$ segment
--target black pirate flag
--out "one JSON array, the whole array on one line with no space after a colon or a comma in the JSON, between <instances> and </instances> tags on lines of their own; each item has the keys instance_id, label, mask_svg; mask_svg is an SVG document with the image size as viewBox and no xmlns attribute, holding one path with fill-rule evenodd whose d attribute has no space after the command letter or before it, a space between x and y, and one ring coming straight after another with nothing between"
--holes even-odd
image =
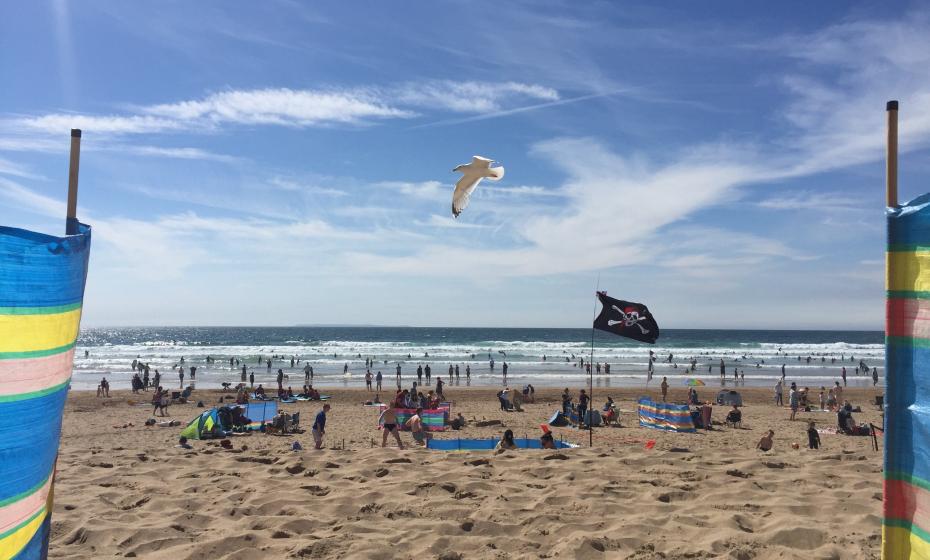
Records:
<instances>
[{"instance_id":1,"label":"black pirate flag","mask_svg":"<svg viewBox=\"0 0 930 560\"><path fill-rule=\"evenodd\" d=\"M593 323L594 328L643 342L654 343L659 336L659 327L646 306L642 304L614 299L607 296L605 292L596 292L602 306L602 310Z\"/></svg>"}]
</instances>

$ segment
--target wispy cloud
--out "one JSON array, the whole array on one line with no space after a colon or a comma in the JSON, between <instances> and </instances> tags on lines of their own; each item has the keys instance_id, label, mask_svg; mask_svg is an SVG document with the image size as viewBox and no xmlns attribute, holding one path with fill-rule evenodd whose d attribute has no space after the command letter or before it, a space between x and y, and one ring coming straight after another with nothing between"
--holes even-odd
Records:
<instances>
[{"instance_id":1,"label":"wispy cloud","mask_svg":"<svg viewBox=\"0 0 930 560\"><path fill-rule=\"evenodd\" d=\"M31 179L41 179L45 178L40 175L33 173L23 166L0 157L0 174L17 177Z\"/></svg>"},{"instance_id":2,"label":"wispy cloud","mask_svg":"<svg viewBox=\"0 0 930 560\"><path fill-rule=\"evenodd\" d=\"M281 190L286 191L335 197L343 197L349 195L345 190L321 186L300 181L279 177L274 177L268 182L275 187Z\"/></svg>"},{"instance_id":3,"label":"wispy cloud","mask_svg":"<svg viewBox=\"0 0 930 560\"><path fill-rule=\"evenodd\" d=\"M294 127L298 128L339 124L360 125L388 119L408 119L418 116L420 110L499 114L509 104L527 99L540 99L560 104L557 90L539 85L514 82L492 82L426 80L396 85L317 90L307 89L273 88L222 91L197 99L135 107L127 114L98 115L75 113L56 113L8 118L7 125L14 128L47 133L55 133L72 128L79 128L99 134L118 135L147 134L185 131L212 130L225 125L259 125ZM514 109L513 111L530 110L536 106Z\"/></svg>"},{"instance_id":4,"label":"wispy cloud","mask_svg":"<svg viewBox=\"0 0 930 560\"><path fill-rule=\"evenodd\" d=\"M536 99L550 101L559 100L559 93L554 89L539 85L514 82L503 82L499 83L467 81L457 82L444 80L437 81L411 82L400 86L389 95L399 103L438 109L445 109L456 112L475 113L484 113L501 111L505 102L523 99Z\"/></svg>"},{"instance_id":5,"label":"wispy cloud","mask_svg":"<svg viewBox=\"0 0 930 560\"><path fill-rule=\"evenodd\" d=\"M838 193L825 193L799 192L764 199L754 204L759 207L774 210L812 210L819 211L842 210L861 210L867 207L867 202L860 198L852 197Z\"/></svg>"}]
</instances>

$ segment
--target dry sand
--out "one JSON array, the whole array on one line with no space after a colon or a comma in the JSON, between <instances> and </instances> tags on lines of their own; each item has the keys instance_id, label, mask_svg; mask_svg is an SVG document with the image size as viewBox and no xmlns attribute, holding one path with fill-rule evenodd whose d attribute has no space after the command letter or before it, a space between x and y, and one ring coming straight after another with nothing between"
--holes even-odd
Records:
<instances>
[{"instance_id":1,"label":"dry sand","mask_svg":"<svg viewBox=\"0 0 930 560\"><path fill-rule=\"evenodd\" d=\"M744 429L723 429L695 434L673 434L637 427L634 400L643 390L598 390L597 406L609 392L624 411L624 428L596 428L593 448L587 448L587 434L563 427L554 432L586 447L566 451L449 452L371 448L381 435L374 427L378 412L360 405L367 393L355 390L334 390L326 445L346 448L314 451L309 433L295 436L250 435L233 438L234 451L223 450L215 442L193 441L193 452L175 448L179 428L144 427L152 409L126 404L134 396L123 392L102 400L89 393L72 393L66 408L57 479L50 558L260 559L287 558L773 558L840 559L879 558L882 454L871 449L871 438L823 435L820 451L806 450L805 422L788 422L788 411L770 405L771 390L744 389ZM519 436L539 437L539 426L558 406L558 390L543 390L523 413L501 413L492 388L448 389L447 394L468 420L500 419ZM875 391L849 389L846 396L865 410L856 421L881 424L880 412L871 404ZM503 427L468 428L436 437L498 437ZM775 449L765 454L753 449L761 434L769 428L776 430ZM171 416L186 423L200 411L192 405L171 406ZM835 414L802 412L799 417L833 427ZM320 403L298 403L304 425L311 423ZM199 391L194 394L208 403L217 402L219 391ZM714 418L722 421L726 407L715 407ZM673 388L671 398L684 399L685 391ZM654 450L643 448L649 438L658 441ZM291 452L295 438L306 450ZM701 396L716 392L707 386Z\"/></svg>"}]
</instances>

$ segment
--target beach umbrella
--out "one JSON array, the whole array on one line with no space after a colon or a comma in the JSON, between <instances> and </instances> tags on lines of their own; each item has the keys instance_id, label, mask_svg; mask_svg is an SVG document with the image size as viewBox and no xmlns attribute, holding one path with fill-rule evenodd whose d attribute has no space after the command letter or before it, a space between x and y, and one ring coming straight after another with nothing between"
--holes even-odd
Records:
<instances>
[{"instance_id":1,"label":"beach umbrella","mask_svg":"<svg viewBox=\"0 0 930 560\"><path fill-rule=\"evenodd\" d=\"M462 164L455 167L453 171L463 173L463 177L457 182L453 195L452 206L452 213L455 218L467 207L470 196L482 179L486 178L496 181L501 179L504 175L504 167L500 166L493 168L489 166L495 161L479 156L473 156L472 162L468 164Z\"/></svg>"},{"instance_id":2,"label":"beach umbrella","mask_svg":"<svg viewBox=\"0 0 930 560\"><path fill-rule=\"evenodd\" d=\"M705 382L699 379L693 378L691 378L686 381L687 386L705 386Z\"/></svg>"}]
</instances>

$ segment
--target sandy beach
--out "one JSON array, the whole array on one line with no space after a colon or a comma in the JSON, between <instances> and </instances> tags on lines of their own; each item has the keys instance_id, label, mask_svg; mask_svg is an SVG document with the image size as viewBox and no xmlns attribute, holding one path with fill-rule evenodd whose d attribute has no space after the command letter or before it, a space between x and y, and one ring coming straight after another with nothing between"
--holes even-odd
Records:
<instances>
[{"instance_id":1,"label":"sandy beach","mask_svg":"<svg viewBox=\"0 0 930 560\"><path fill-rule=\"evenodd\" d=\"M598 408L608 393L621 405L624 427L595 428L593 449L587 446L587 432L555 427L555 435L583 447L558 451L458 452L381 448L376 409L361 406L368 393L358 390L333 390L324 451L313 451L311 434L277 436L258 434L232 437L233 450L223 450L216 441L194 441L190 451L176 447L180 428L145 427L152 408L128 403L150 399L121 391L104 400L89 392L72 392L66 406L58 467L50 558L144 557L157 559L282 558L754 558L879 558L882 455L873 451L871 438L823 434L821 450L806 450L806 420L814 419L822 427L835 427L834 413L799 413L800 421L790 422L788 409L773 406L770 389L743 389L744 429L722 427L696 434L672 434L637 426L634 399L645 391L619 388L594 394ZM501 412L493 388L455 388L446 393L470 424L464 430L439 433L438 438L497 437L508 427L518 436L539 437L541 425L558 406L558 390L537 391L537 403L524 405L525 412ZM845 397L863 409L856 421L881 424L881 413L872 403L875 390L848 389ZM201 410L191 404L170 406L171 417L187 423ZM286 407L299 412L307 428L321 403L300 403ZM762 453L754 445L768 428L776 432L774 450ZM210 406L224 393L199 390L194 395ZM501 420L504 426L474 427L475 420ZM686 390L675 387L669 399L683 401ZM716 406L713 419L722 422L727 407ZM701 396L708 399L716 390L706 387ZM305 450L290 450L296 439ZM647 440L656 440L654 449L645 449Z\"/></svg>"}]
</instances>

